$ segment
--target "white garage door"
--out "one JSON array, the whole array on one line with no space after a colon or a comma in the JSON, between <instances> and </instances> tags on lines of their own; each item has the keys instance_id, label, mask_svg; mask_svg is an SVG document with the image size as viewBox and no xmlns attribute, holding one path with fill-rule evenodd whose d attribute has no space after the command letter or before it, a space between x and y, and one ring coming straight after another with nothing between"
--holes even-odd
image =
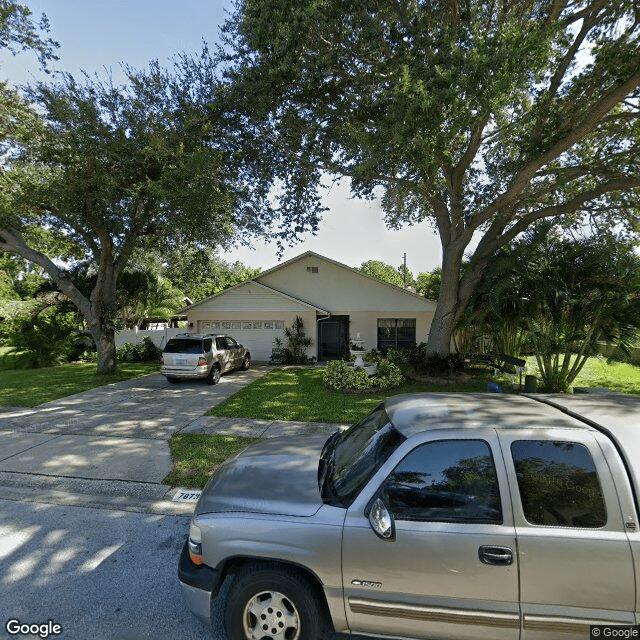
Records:
<instances>
[{"instance_id":1,"label":"white garage door","mask_svg":"<svg viewBox=\"0 0 640 640\"><path fill-rule=\"evenodd\" d=\"M284 321L199 321L198 326L198 333L223 333L231 336L249 350L254 361L269 361L271 356L275 338L278 337L284 341Z\"/></svg>"}]
</instances>

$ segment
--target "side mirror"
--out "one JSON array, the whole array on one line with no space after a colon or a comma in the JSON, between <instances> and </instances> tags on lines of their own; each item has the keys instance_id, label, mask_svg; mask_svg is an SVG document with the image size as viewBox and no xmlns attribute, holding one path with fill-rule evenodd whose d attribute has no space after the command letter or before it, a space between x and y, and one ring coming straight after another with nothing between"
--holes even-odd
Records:
<instances>
[{"instance_id":1,"label":"side mirror","mask_svg":"<svg viewBox=\"0 0 640 640\"><path fill-rule=\"evenodd\" d=\"M376 498L369 511L368 519L371 527L378 537L385 540L391 540L395 539L395 527L393 518L387 507L381 498Z\"/></svg>"}]
</instances>

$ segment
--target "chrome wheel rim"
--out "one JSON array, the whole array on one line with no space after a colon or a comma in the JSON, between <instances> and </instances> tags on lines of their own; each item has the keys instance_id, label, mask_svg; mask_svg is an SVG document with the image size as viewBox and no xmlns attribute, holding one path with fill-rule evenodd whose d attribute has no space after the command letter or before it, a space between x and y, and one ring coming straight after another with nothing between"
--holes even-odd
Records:
<instances>
[{"instance_id":1,"label":"chrome wheel rim","mask_svg":"<svg viewBox=\"0 0 640 640\"><path fill-rule=\"evenodd\" d=\"M216 383L219 381L220 377L220 372L218 368L216 367L214 367L212 371L212 380Z\"/></svg>"},{"instance_id":2,"label":"chrome wheel rim","mask_svg":"<svg viewBox=\"0 0 640 640\"><path fill-rule=\"evenodd\" d=\"M300 618L297 610L292 601L283 594L275 591L265 591L257 594L250 599L245 608L243 618L243 625L245 636L248 640L297 640L300 635Z\"/></svg>"}]
</instances>

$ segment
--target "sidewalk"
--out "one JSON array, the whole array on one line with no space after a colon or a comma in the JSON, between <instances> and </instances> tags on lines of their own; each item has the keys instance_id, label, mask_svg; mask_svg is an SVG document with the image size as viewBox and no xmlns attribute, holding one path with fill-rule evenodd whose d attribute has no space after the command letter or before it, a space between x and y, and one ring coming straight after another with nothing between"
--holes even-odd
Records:
<instances>
[{"instance_id":1,"label":"sidewalk","mask_svg":"<svg viewBox=\"0 0 640 640\"><path fill-rule=\"evenodd\" d=\"M300 434L331 433L341 426L334 424L252 420L202 416L207 411L269 371L269 367L259 365L245 372L233 372L222 377L215 387L193 381L172 386L159 374L112 384L70 396L32 408L3 408L0 412L0 489L2 497L11 500L98 507L168 514L188 514L195 504L172 501L177 489L160 484L171 468L168 440L175 433L225 434L258 437L290 436Z\"/></svg>"}]
</instances>

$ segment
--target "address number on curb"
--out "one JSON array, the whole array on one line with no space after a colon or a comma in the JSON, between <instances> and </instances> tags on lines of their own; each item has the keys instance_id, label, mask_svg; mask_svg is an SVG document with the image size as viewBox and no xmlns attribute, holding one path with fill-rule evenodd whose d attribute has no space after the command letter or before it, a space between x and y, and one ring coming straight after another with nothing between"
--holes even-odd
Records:
<instances>
[{"instance_id":1,"label":"address number on curb","mask_svg":"<svg viewBox=\"0 0 640 640\"><path fill-rule=\"evenodd\" d=\"M178 502L197 502L201 495L203 491L199 490L178 489L174 495L171 501Z\"/></svg>"}]
</instances>

